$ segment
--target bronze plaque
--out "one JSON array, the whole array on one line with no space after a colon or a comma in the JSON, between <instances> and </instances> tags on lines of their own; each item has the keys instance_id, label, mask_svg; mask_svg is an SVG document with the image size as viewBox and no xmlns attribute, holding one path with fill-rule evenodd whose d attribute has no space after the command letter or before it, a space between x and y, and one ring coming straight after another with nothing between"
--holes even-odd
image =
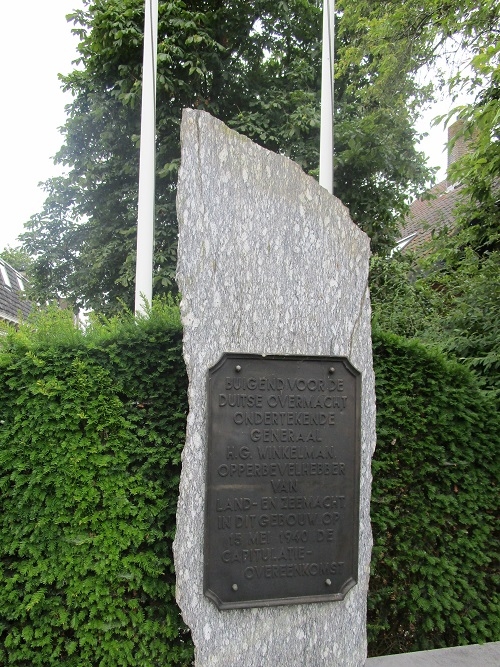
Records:
<instances>
[{"instance_id":1,"label":"bronze plaque","mask_svg":"<svg viewBox=\"0 0 500 667\"><path fill-rule=\"evenodd\" d=\"M205 535L204 592L221 609L252 607L340 600L357 581L358 568L360 425L361 376L346 358L331 357L277 356L225 354L208 373L208 432Z\"/></svg>"}]
</instances>

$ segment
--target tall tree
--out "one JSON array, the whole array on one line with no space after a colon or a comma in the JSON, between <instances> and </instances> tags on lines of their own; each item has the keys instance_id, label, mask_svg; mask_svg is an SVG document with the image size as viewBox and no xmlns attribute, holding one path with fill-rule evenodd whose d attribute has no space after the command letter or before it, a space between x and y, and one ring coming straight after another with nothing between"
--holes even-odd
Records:
<instances>
[{"instance_id":1,"label":"tall tree","mask_svg":"<svg viewBox=\"0 0 500 667\"><path fill-rule=\"evenodd\" d=\"M443 87L452 102L460 93L467 92L472 102L451 110L447 120L457 116L464 122L452 141L464 138L469 142L469 152L450 169L450 178L463 185L464 204L457 213L461 226L469 225L475 240L470 237L471 244L488 248L499 247L499 212L498 197L500 174L500 6L497 0L422 0L416 4L413 0L389 0L383 3L372 0L361 0L355 3L339 0L341 7L345 7L344 22L351 27L353 36L347 49L344 62L360 63L369 59L371 53L376 52L384 67L378 80L385 82L396 78L400 69L417 72L422 66L433 66L436 83L430 84L430 90Z\"/></svg>"},{"instance_id":2,"label":"tall tree","mask_svg":"<svg viewBox=\"0 0 500 667\"><path fill-rule=\"evenodd\" d=\"M267 148L286 154L312 174L317 174L319 146L319 112L321 3L313 0L270 1L172 0L159 4L157 135L157 182L155 256L155 292L174 289L176 234L175 193L179 156L179 129L182 107L204 109ZM23 240L25 248L35 257L34 280L42 299L58 293L78 305L109 312L116 308L120 299L131 306L134 280L143 17L144 0L86 0L84 9L69 16L80 38L78 68L62 79L64 87L74 95L63 131L64 143L56 159L68 167L68 175L45 182L47 198L42 211L30 220ZM367 60L342 68L336 83L336 193L350 208L355 221L372 236L374 250L390 248L399 216L405 209L411 188L420 189L428 176L421 155L416 153L411 102L418 92L406 69L394 74L390 79L381 74L386 67L374 51ZM339 13L337 58L345 58L354 31Z\"/></svg>"},{"instance_id":3,"label":"tall tree","mask_svg":"<svg viewBox=\"0 0 500 667\"><path fill-rule=\"evenodd\" d=\"M445 61L450 68L459 49L461 67L441 76L451 98L463 89L470 94L470 103L455 108L448 116L448 121L457 115L464 122L452 142L466 138L469 150L450 168L448 178L460 185L461 201L455 212L456 225L453 234L445 233L432 240L423 259L412 261L408 258L376 259L372 272L372 293L375 323L389 330L436 345L468 366L477 374L484 390L500 392L500 132L500 4L494 0L451 0L445 3L427 0L417 3L403 0L375 3L370 0L357 2L348 16L358 31L349 48L351 61L358 62L376 45L380 52L394 52L393 70L403 63L431 63L446 56Z\"/></svg>"}]
</instances>

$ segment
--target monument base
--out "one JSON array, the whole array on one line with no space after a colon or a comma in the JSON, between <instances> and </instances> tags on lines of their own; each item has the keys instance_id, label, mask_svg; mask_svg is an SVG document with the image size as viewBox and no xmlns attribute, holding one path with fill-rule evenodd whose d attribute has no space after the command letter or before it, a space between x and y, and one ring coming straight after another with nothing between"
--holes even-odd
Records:
<instances>
[{"instance_id":1,"label":"monument base","mask_svg":"<svg viewBox=\"0 0 500 667\"><path fill-rule=\"evenodd\" d=\"M366 667L498 667L500 663L500 642L489 643L440 649L370 658L366 661Z\"/></svg>"}]
</instances>

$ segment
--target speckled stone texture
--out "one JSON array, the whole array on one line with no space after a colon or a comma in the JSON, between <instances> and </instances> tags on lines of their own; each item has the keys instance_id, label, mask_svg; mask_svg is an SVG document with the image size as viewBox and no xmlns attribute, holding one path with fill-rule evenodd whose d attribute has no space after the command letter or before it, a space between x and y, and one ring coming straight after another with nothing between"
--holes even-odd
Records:
<instances>
[{"instance_id":1,"label":"speckled stone texture","mask_svg":"<svg viewBox=\"0 0 500 667\"><path fill-rule=\"evenodd\" d=\"M370 309L368 289L369 239L350 219L347 209L290 160L261 148L202 111L185 110L181 127L182 159L178 190L179 247L177 277L182 297L181 309L184 328L184 354L189 376L189 410L174 547L177 582L177 599L195 642L197 667L348 667L366 664L366 602L372 541L369 514L371 481L370 462L375 443L375 400L371 350ZM221 611L203 595L203 545L206 439L206 382L208 369L216 363L224 352L346 356L362 374L362 433L360 511L359 580L343 601Z\"/></svg>"}]
</instances>

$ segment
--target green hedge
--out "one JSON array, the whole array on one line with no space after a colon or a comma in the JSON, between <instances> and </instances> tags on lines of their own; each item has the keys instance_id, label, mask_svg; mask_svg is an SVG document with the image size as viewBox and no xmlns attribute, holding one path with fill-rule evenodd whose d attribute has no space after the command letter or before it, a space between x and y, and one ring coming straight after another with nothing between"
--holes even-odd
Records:
<instances>
[{"instance_id":1,"label":"green hedge","mask_svg":"<svg viewBox=\"0 0 500 667\"><path fill-rule=\"evenodd\" d=\"M130 318L93 324L84 334L73 327L70 316L52 310L0 341L0 494L0 665L94 667L190 665L193 648L175 603L172 552L178 481L187 407L187 381L181 353L181 327L176 306L156 304L149 317L136 323ZM467 371L418 346L379 334L374 339L378 410L378 446L374 462L373 522L375 541L369 608L370 653L378 654L498 639L498 603L492 569L496 546L493 531L493 511L496 501L494 482L497 471L498 417Z\"/></svg>"},{"instance_id":2,"label":"green hedge","mask_svg":"<svg viewBox=\"0 0 500 667\"><path fill-rule=\"evenodd\" d=\"M0 490L2 501L0 520L0 665L130 666L191 665L192 647L175 603L172 549L177 493L186 415L186 377L181 352L181 326L176 308L156 308L149 319L135 325L131 319L93 327L86 336L74 330L70 318L53 312L5 340L0 357L0 416Z\"/></svg>"},{"instance_id":3,"label":"green hedge","mask_svg":"<svg viewBox=\"0 0 500 667\"><path fill-rule=\"evenodd\" d=\"M500 606L498 569L499 545L495 513L498 509L499 449L499 417L497 407L491 398L479 390L475 379L467 369L420 345L395 336L376 334L374 338L374 358L377 404L377 448L373 461L372 521L374 537L369 603L369 644L371 656L500 640Z\"/></svg>"}]
</instances>

